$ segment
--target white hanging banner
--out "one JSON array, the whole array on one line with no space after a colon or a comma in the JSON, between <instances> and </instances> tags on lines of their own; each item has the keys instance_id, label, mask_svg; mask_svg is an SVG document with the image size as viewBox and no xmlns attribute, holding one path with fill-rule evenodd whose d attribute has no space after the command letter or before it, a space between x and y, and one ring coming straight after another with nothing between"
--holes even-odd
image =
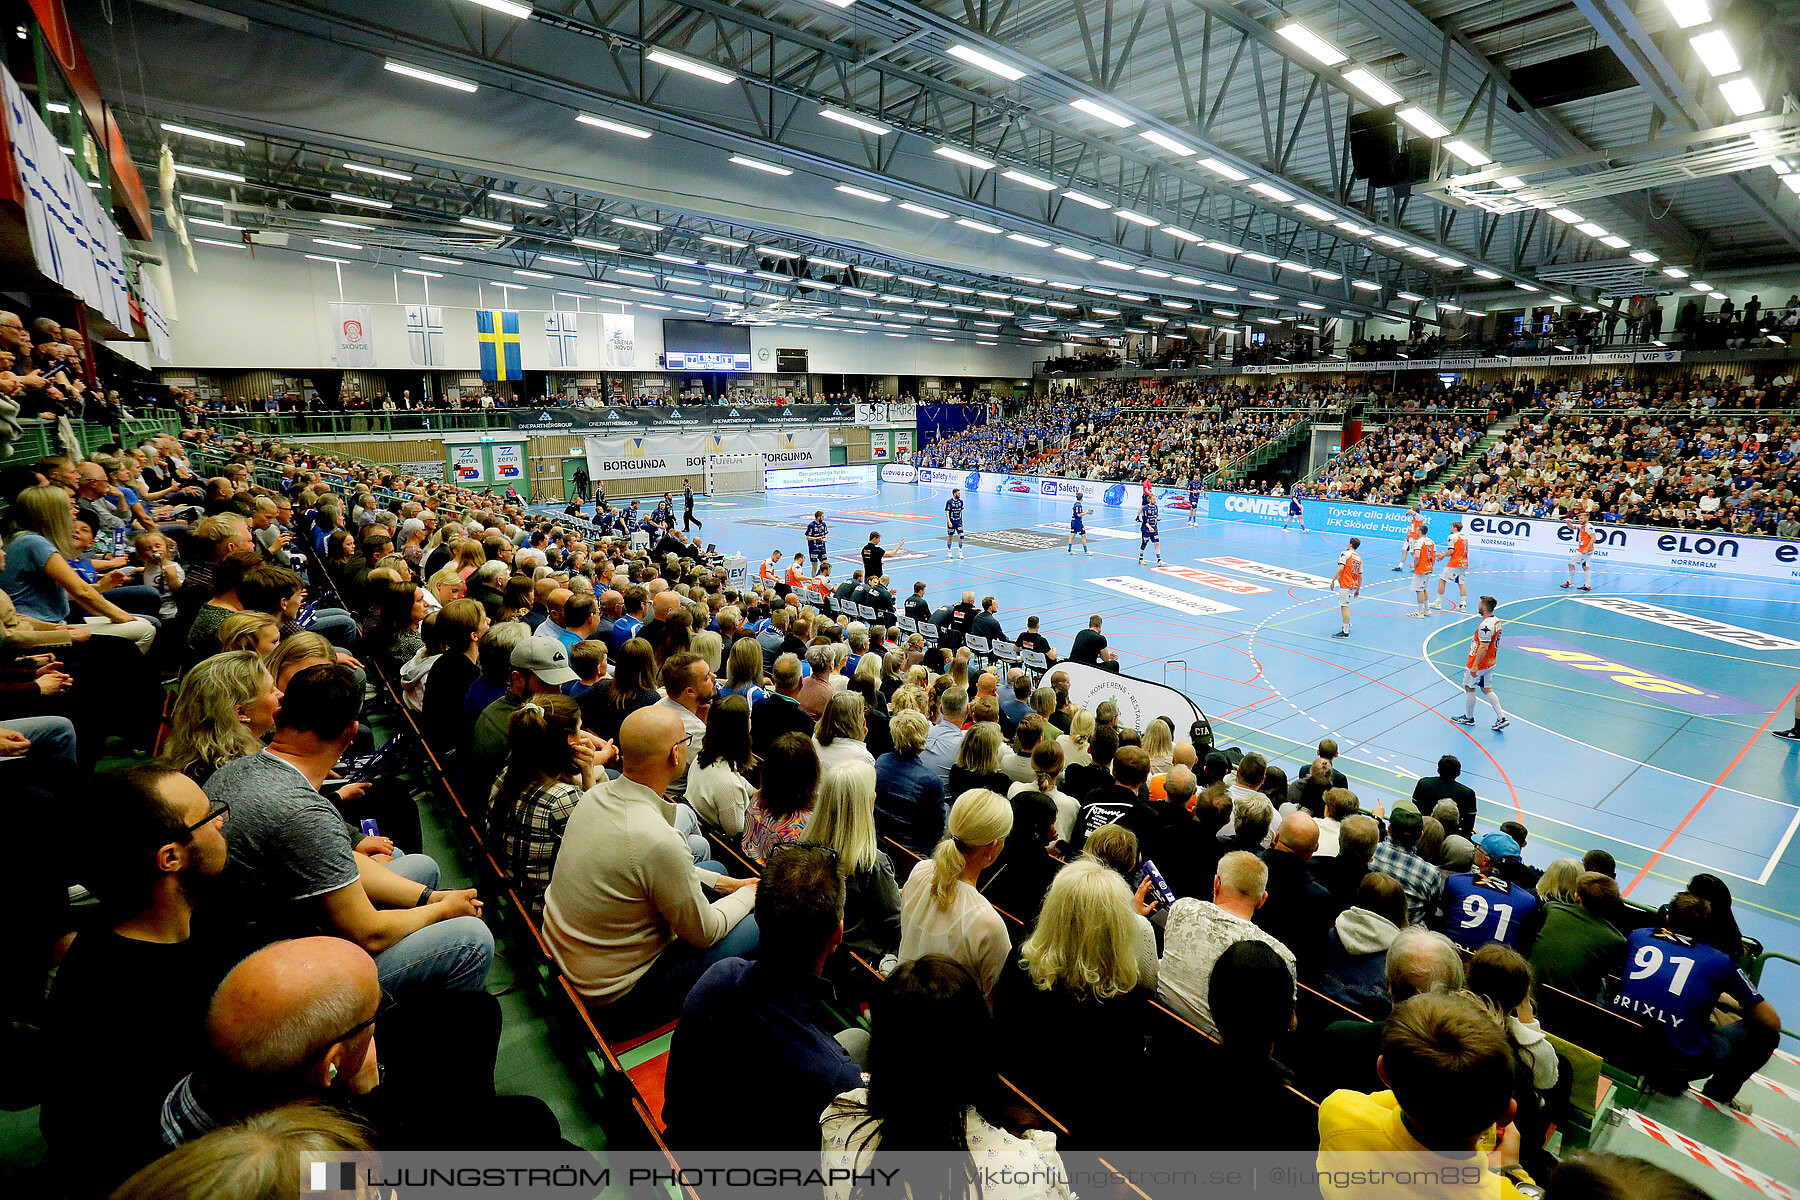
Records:
<instances>
[{"instance_id":1,"label":"white hanging banner","mask_svg":"<svg viewBox=\"0 0 1800 1200\"><path fill-rule=\"evenodd\" d=\"M631 314L602 314L602 334L603 350L602 365L604 369L633 369L637 366L635 347L635 318Z\"/></svg>"},{"instance_id":2,"label":"white hanging banner","mask_svg":"<svg viewBox=\"0 0 1800 1200\"><path fill-rule=\"evenodd\" d=\"M152 355L165 362L172 362L172 350L168 324L165 317L162 296L147 267L141 267L139 273L139 289L144 322Z\"/></svg>"},{"instance_id":3,"label":"white hanging banner","mask_svg":"<svg viewBox=\"0 0 1800 1200\"><path fill-rule=\"evenodd\" d=\"M578 368L577 354L578 350L577 313L572 311L552 311L545 314L545 325L548 348L548 361L550 370L573 370Z\"/></svg>"},{"instance_id":4,"label":"white hanging banner","mask_svg":"<svg viewBox=\"0 0 1800 1200\"><path fill-rule=\"evenodd\" d=\"M376 365L374 348L372 342L372 306L367 304L334 303L331 306L336 342L336 363L341 368L368 368Z\"/></svg>"},{"instance_id":5,"label":"white hanging banner","mask_svg":"<svg viewBox=\"0 0 1800 1200\"><path fill-rule=\"evenodd\" d=\"M445 341L443 311L440 306L407 304L406 311L410 364L417 367L440 367L445 365Z\"/></svg>"},{"instance_id":6,"label":"white hanging banner","mask_svg":"<svg viewBox=\"0 0 1800 1200\"><path fill-rule=\"evenodd\" d=\"M126 269L120 236L113 222L75 166L73 158L63 154L55 138L9 72L0 67L7 133L11 146L12 164L24 189L27 232L37 269L82 299L118 329L129 333L132 327Z\"/></svg>"}]
</instances>

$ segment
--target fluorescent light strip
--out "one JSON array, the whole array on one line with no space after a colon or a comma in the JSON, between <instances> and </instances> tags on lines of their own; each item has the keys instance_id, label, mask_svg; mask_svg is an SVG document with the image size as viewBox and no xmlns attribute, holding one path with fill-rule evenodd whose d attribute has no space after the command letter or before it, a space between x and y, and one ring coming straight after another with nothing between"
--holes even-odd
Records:
<instances>
[{"instance_id":1,"label":"fluorescent light strip","mask_svg":"<svg viewBox=\"0 0 1800 1200\"><path fill-rule=\"evenodd\" d=\"M533 10L529 4L521 3L516 0L471 0L474 4L520 19L529 19L533 14Z\"/></svg>"},{"instance_id":2,"label":"fluorescent light strip","mask_svg":"<svg viewBox=\"0 0 1800 1200\"><path fill-rule=\"evenodd\" d=\"M1209 157L1198 160L1198 165L1229 180L1235 181L1242 181L1248 178L1248 174L1234 167L1215 158Z\"/></svg>"},{"instance_id":3,"label":"fluorescent light strip","mask_svg":"<svg viewBox=\"0 0 1800 1200\"><path fill-rule=\"evenodd\" d=\"M235 242L196 236L192 240L199 243L223 247L239 249L247 249L247 244L243 242Z\"/></svg>"},{"instance_id":4,"label":"fluorescent light strip","mask_svg":"<svg viewBox=\"0 0 1800 1200\"><path fill-rule=\"evenodd\" d=\"M1015 82L1023 78L1026 73L1002 61L973 48L959 43L953 43L946 47L946 53L953 58L986 71L1010 82Z\"/></svg>"},{"instance_id":5,"label":"fluorescent light strip","mask_svg":"<svg viewBox=\"0 0 1800 1200\"><path fill-rule=\"evenodd\" d=\"M967 218L957 218L955 222L957 225L987 234L998 234L1004 231L1000 227Z\"/></svg>"},{"instance_id":6,"label":"fluorescent light strip","mask_svg":"<svg viewBox=\"0 0 1800 1200\"><path fill-rule=\"evenodd\" d=\"M167 122L160 122L160 128L169 132L241 148L246 146L245 140L238 137Z\"/></svg>"},{"instance_id":7,"label":"fluorescent light strip","mask_svg":"<svg viewBox=\"0 0 1800 1200\"><path fill-rule=\"evenodd\" d=\"M348 265L351 260L347 260L323 255L307 254L303 256L308 260L326 262L338 265Z\"/></svg>"},{"instance_id":8,"label":"fluorescent light strip","mask_svg":"<svg viewBox=\"0 0 1800 1200\"><path fill-rule=\"evenodd\" d=\"M664 229L662 225L626 217L610 217L612 223L651 232L659 232Z\"/></svg>"},{"instance_id":9,"label":"fluorescent light strip","mask_svg":"<svg viewBox=\"0 0 1800 1200\"><path fill-rule=\"evenodd\" d=\"M333 239L315 237L310 240L316 244L351 250L359 250L363 248L361 244ZM224 226L229 229L236 227Z\"/></svg>"},{"instance_id":10,"label":"fluorescent light strip","mask_svg":"<svg viewBox=\"0 0 1800 1200\"><path fill-rule=\"evenodd\" d=\"M493 221L469 216L458 217L458 222L471 227L498 232L513 232L514 226L506 223Z\"/></svg>"},{"instance_id":11,"label":"fluorescent light strip","mask_svg":"<svg viewBox=\"0 0 1800 1200\"><path fill-rule=\"evenodd\" d=\"M1766 106L1763 98L1754 81L1745 75L1731 80L1719 86L1719 93L1735 116L1746 117L1762 111Z\"/></svg>"},{"instance_id":12,"label":"fluorescent light strip","mask_svg":"<svg viewBox=\"0 0 1800 1200\"><path fill-rule=\"evenodd\" d=\"M1105 210L1113 208L1112 204L1108 201L1073 190L1065 190L1060 194L1066 198L1072 200L1085 206L1099 210Z\"/></svg>"},{"instance_id":13,"label":"fluorescent light strip","mask_svg":"<svg viewBox=\"0 0 1800 1200\"><path fill-rule=\"evenodd\" d=\"M333 218L321 217L318 222L336 227L368 231L372 231L374 227L359 223L341 220Z\"/></svg>"},{"instance_id":14,"label":"fluorescent light strip","mask_svg":"<svg viewBox=\"0 0 1800 1200\"><path fill-rule=\"evenodd\" d=\"M1713 30L1688 39L1690 47L1711 76L1716 77L1733 74L1741 70L1741 62L1725 31Z\"/></svg>"},{"instance_id":15,"label":"fluorescent light strip","mask_svg":"<svg viewBox=\"0 0 1800 1200\"><path fill-rule=\"evenodd\" d=\"M1009 169L1002 173L1002 177L1017 183L1042 191L1049 191L1054 190L1056 185L1051 181L1023 172Z\"/></svg>"},{"instance_id":16,"label":"fluorescent light strip","mask_svg":"<svg viewBox=\"0 0 1800 1200\"><path fill-rule=\"evenodd\" d=\"M538 279L552 279L556 278L555 274L524 269L514 269L513 274L522 277Z\"/></svg>"},{"instance_id":17,"label":"fluorescent light strip","mask_svg":"<svg viewBox=\"0 0 1800 1200\"><path fill-rule=\"evenodd\" d=\"M1315 205L1305 202L1294 204L1296 211L1320 221L1329 222L1335 220L1335 214Z\"/></svg>"},{"instance_id":18,"label":"fluorescent light strip","mask_svg":"<svg viewBox=\"0 0 1800 1200\"><path fill-rule=\"evenodd\" d=\"M332 192L330 198L344 203L382 210L388 210L394 208L393 203L346 193Z\"/></svg>"},{"instance_id":19,"label":"fluorescent light strip","mask_svg":"<svg viewBox=\"0 0 1800 1200\"><path fill-rule=\"evenodd\" d=\"M465 265L464 261L422 253L417 256L420 261L426 261L442 265L457 266Z\"/></svg>"},{"instance_id":20,"label":"fluorescent light strip","mask_svg":"<svg viewBox=\"0 0 1800 1200\"><path fill-rule=\"evenodd\" d=\"M877 122L845 109L830 105L820 108L820 115L825 118L857 129L875 136L883 136L893 131L890 126Z\"/></svg>"},{"instance_id":21,"label":"fluorescent light strip","mask_svg":"<svg viewBox=\"0 0 1800 1200\"><path fill-rule=\"evenodd\" d=\"M1071 107L1090 116L1103 121L1117 128L1123 129L1133 126L1136 122L1113 110L1086 98L1078 98L1069 102Z\"/></svg>"},{"instance_id":22,"label":"fluorescent light strip","mask_svg":"<svg viewBox=\"0 0 1800 1200\"><path fill-rule=\"evenodd\" d=\"M235 231L241 231L244 227L228 223L224 221L194 216L186 217L186 222L191 225Z\"/></svg>"},{"instance_id":23,"label":"fluorescent light strip","mask_svg":"<svg viewBox=\"0 0 1800 1200\"><path fill-rule=\"evenodd\" d=\"M1185 229L1164 224L1159 231L1179 240L1190 243L1202 243L1206 240L1202 236Z\"/></svg>"},{"instance_id":24,"label":"fluorescent light strip","mask_svg":"<svg viewBox=\"0 0 1800 1200\"><path fill-rule=\"evenodd\" d=\"M1399 103L1403 98L1402 94L1391 87L1368 69L1360 67L1343 73L1343 80L1378 105L1385 106Z\"/></svg>"},{"instance_id":25,"label":"fluorescent light strip","mask_svg":"<svg viewBox=\"0 0 1800 1200\"><path fill-rule=\"evenodd\" d=\"M1347 55L1322 37L1295 20L1277 28L1274 32L1325 66L1334 66L1347 60Z\"/></svg>"},{"instance_id":26,"label":"fluorescent light strip","mask_svg":"<svg viewBox=\"0 0 1800 1200\"><path fill-rule=\"evenodd\" d=\"M1047 248L1052 244L1047 240L1020 233L1008 233L1007 239L1037 248Z\"/></svg>"},{"instance_id":27,"label":"fluorescent light strip","mask_svg":"<svg viewBox=\"0 0 1800 1200\"><path fill-rule=\"evenodd\" d=\"M385 70L419 80L471 94L478 92L478 86L471 82L390 59L384 63Z\"/></svg>"},{"instance_id":28,"label":"fluorescent light strip","mask_svg":"<svg viewBox=\"0 0 1800 1200\"><path fill-rule=\"evenodd\" d=\"M1445 137L1449 134L1450 129L1416 106L1410 106L1398 111L1395 115L1401 120L1428 138L1437 139Z\"/></svg>"},{"instance_id":29,"label":"fluorescent light strip","mask_svg":"<svg viewBox=\"0 0 1800 1200\"><path fill-rule=\"evenodd\" d=\"M246 183L246 177L241 174L187 164L175 163L174 170L178 173L227 182Z\"/></svg>"},{"instance_id":30,"label":"fluorescent light strip","mask_svg":"<svg viewBox=\"0 0 1800 1200\"><path fill-rule=\"evenodd\" d=\"M403 182L411 181L413 176L388 169L350 161L345 161L341 164L344 169L376 177Z\"/></svg>"},{"instance_id":31,"label":"fluorescent light strip","mask_svg":"<svg viewBox=\"0 0 1800 1200\"><path fill-rule=\"evenodd\" d=\"M1463 140L1454 140L1445 143L1445 149L1469 166L1482 167L1493 162L1492 158Z\"/></svg>"},{"instance_id":32,"label":"fluorescent light strip","mask_svg":"<svg viewBox=\"0 0 1800 1200\"><path fill-rule=\"evenodd\" d=\"M576 122L639 139L649 139L652 135L651 131L640 127L608 118L584 112L577 112Z\"/></svg>"},{"instance_id":33,"label":"fluorescent light strip","mask_svg":"<svg viewBox=\"0 0 1800 1200\"><path fill-rule=\"evenodd\" d=\"M779 165L741 155L731 155L728 161L734 164L757 170L762 172L780 176L790 176L794 174L793 170Z\"/></svg>"},{"instance_id":34,"label":"fluorescent light strip","mask_svg":"<svg viewBox=\"0 0 1800 1200\"><path fill-rule=\"evenodd\" d=\"M538 258L539 262L556 264L580 268L587 265L579 260L554 255L540 254Z\"/></svg>"},{"instance_id":35,"label":"fluorescent light strip","mask_svg":"<svg viewBox=\"0 0 1800 1200\"><path fill-rule=\"evenodd\" d=\"M949 145L940 145L934 149L936 154L979 170L990 170L996 165L993 161Z\"/></svg>"},{"instance_id":36,"label":"fluorescent light strip","mask_svg":"<svg viewBox=\"0 0 1800 1200\"><path fill-rule=\"evenodd\" d=\"M1148 130L1140 133L1139 137L1182 157L1191 157L1197 152L1179 141L1156 130Z\"/></svg>"},{"instance_id":37,"label":"fluorescent light strip","mask_svg":"<svg viewBox=\"0 0 1800 1200\"><path fill-rule=\"evenodd\" d=\"M738 76L729 71L657 48L651 48L646 56L649 61L718 84L728 84L734 82Z\"/></svg>"}]
</instances>

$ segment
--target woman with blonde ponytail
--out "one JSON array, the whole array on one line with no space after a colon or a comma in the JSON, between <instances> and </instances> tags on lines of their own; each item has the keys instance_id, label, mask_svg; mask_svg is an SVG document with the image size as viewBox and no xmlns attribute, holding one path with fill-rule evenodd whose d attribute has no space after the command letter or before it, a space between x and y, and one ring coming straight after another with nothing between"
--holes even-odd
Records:
<instances>
[{"instance_id":1,"label":"woman with blonde ponytail","mask_svg":"<svg viewBox=\"0 0 1800 1200\"><path fill-rule=\"evenodd\" d=\"M981 872L999 856L1013 823L1012 807L1005 797L989 789L972 789L961 794L950 809L946 832L930 858L915 865L902 891L902 932L899 959L904 962L932 953L944 954L968 968L979 981L984 996L992 996L1011 946L1001 915L974 886Z\"/></svg>"}]
</instances>

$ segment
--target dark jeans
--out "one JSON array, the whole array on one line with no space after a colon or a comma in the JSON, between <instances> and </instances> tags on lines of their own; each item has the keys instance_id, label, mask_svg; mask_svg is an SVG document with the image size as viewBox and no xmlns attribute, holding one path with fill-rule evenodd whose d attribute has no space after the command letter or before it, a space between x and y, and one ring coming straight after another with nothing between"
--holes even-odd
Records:
<instances>
[{"instance_id":1,"label":"dark jeans","mask_svg":"<svg viewBox=\"0 0 1800 1200\"><path fill-rule=\"evenodd\" d=\"M1652 1073L1658 1089L1680 1093L1693 1079L1706 1078L1707 1082L1701 1091L1708 1098L1723 1103L1734 1099L1748 1078L1766 1063L1777 1046L1780 1035L1758 1023L1747 1019L1711 1030L1712 1044L1709 1053L1692 1059L1681 1058Z\"/></svg>"}]
</instances>

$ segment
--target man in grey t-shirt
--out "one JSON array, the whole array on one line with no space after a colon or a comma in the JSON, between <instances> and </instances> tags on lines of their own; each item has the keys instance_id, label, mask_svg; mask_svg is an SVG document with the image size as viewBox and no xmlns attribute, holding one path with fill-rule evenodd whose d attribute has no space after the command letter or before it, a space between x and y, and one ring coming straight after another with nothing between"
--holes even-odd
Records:
<instances>
[{"instance_id":1,"label":"man in grey t-shirt","mask_svg":"<svg viewBox=\"0 0 1800 1200\"><path fill-rule=\"evenodd\" d=\"M207 784L208 798L232 805L226 838L231 862L229 872L243 917L272 939L321 932L351 940L375 957L383 988L391 992L422 986L481 989L493 956L493 942L473 890L438 890L438 864L423 854L404 854L383 866L358 849L357 837L319 789L358 730L362 688L351 669L335 664L303 669L290 681L269 747L219 768ZM340 793L348 800L359 796L351 784Z\"/></svg>"}]
</instances>

